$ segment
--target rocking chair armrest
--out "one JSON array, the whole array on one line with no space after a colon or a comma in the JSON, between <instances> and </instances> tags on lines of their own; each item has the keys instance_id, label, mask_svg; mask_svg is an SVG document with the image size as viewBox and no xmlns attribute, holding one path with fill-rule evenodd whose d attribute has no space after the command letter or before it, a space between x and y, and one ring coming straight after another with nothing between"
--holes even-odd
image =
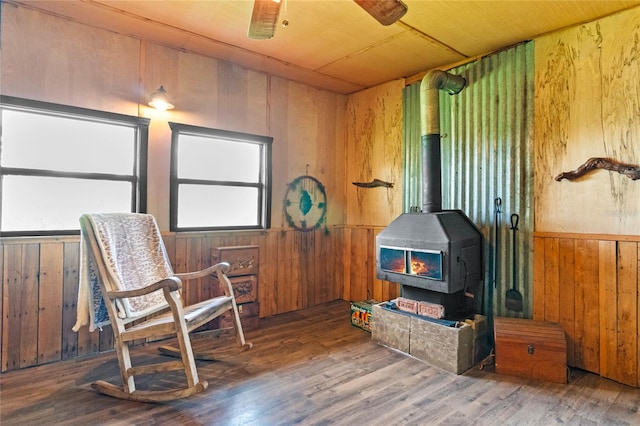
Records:
<instances>
[{"instance_id":1,"label":"rocking chair armrest","mask_svg":"<svg viewBox=\"0 0 640 426\"><path fill-rule=\"evenodd\" d=\"M177 273L173 275L182 280L189 280L194 279L201 278L212 275L216 273L221 272L225 274L229 272L230 268L230 264L227 262L221 262L199 271L183 273Z\"/></svg>"},{"instance_id":2,"label":"rocking chair armrest","mask_svg":"<svg viewBox=\"0 0 640 426\"><path fill-rule=\"evenodd\" d=\"M169 277L145 287L133 290L110 291L106 294L110 299L123 298L136 297L151 293L158 290L166 288L170 291L179 291L182 287L182 283L178 277Z\"/></svg>"}]
</instances>

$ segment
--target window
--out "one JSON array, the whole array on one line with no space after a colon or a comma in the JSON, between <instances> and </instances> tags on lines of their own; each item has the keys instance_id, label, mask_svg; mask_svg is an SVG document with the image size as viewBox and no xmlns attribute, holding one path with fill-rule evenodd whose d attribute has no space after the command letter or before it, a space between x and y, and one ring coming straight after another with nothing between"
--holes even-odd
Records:
<instances>
[{"instance_id":1,"label":"window","mask_svg":"<svg viewBox=\"0 0 640 426\"><path fill-rule=\"evenodd\" d=\"M0 162L0 231L4 236L73 234L79 231L78 217L84 212L117 212L146 211L146 164L148 129L149 119L2 96L0 100L0 115L2 127Z\"/></svg>"},{"instance_id":2,"label":"window","mask_svg":"<svg viewBox=\"0 0 640 426\"><path fill-rule=\"evenodd\" d=\"M271 148L272 138L269 137L169 123L172 130L171 185L171 231L259 229L269 228L271 160Z\"/></svg>"}]
</instances>

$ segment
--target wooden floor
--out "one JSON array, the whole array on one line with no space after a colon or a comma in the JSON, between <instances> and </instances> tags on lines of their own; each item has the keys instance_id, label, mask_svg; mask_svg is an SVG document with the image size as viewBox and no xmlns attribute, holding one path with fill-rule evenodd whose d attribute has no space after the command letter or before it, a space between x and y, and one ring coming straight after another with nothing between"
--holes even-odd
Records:
<instances>
[{"instance_id":1,"label":"wooden floor","mask_svg":"<svg viewBox=\"0 0 640 426\"><path fill-rule=\"evenodd\" d=\"M482 370L475 368L460 376L452 374L372 342L369 333L349 325L349 303L338 301L326 305L261 320L260 329L246 332L255 348L234 357L223 356L220 361L198 363L200 377L209 381L209 389L188 399L161 404L134 403L103 396L92 390L90 383L99 378L119 383L116 355L112 353L6 373L0 377L1 425L67 425L110 424L143 425L171 424L182 425L357 425L556 425L640 425L640 391L578 370L572 371L572 383L565 385L537 382L495 374L490 368ZM156 356L156 344L136 349L144 358ZM167 380L179 379L168 374Z\"/></svg>"}]
</instances>

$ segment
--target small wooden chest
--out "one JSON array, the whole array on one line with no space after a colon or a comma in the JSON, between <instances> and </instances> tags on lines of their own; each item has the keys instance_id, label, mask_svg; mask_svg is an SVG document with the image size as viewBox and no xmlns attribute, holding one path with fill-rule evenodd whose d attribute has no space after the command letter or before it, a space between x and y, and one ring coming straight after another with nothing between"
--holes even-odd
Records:
<instances>
[{"instance_id":1,"label":"small wooden chest","mask_svg":"<svg viewBox=\"0 0 640 426\"><path fill-rule=\"evenodd\" d=\"M221 247L212 250L212 261L214 264L220 262L228 262L232 268L227 275L229 276L252 275L258 275L259 265L258 259L259 257L259 250L258 246L230 246L228 247Z\"/></svg>"},{"instance_id":2,"label":"small wooden chest","mask_svg":"<svg viewBox=\"0 0 640 426\"><path fill-rule=\"evenodd\" d=\"M494 318L495 342L495 369L496 373L559 383L567 383L567 346L565 334L560 324L556 323L512 318Z\"/></svg>"},{"instance_id":3,"label":"small wooden chest","mask_svg":"<svg viewBox=\"0 0 640 426\"><path fill-rule=\"evenodd\" d=\"M257 292L258 282L257 276L253 275L248 275L246 276L233 276L229 277L233 289L237 304L243 304L249 302L257 302L258 300ZM223 289L219 281L214 277L212 279L218 295L223 295Z\"/></svg>"},{"instance_id":4,"label":"small wooden chest","mask_svg":"<svg viewBox=\"0 0 640 426\"><path fill-rule=\"evenodd\" d=\"M224 262L228 262L231 267L227 275L232 285L234 292L242 326L244 330L254 329L258 327L259 317L259 247L254 245L249 245L245 246L231 246L215 248L212 251L212 263ZM232 315L228 312L221 316L220 326L224 328L232 326ZM213 281L218 284L214 287L221 291L222 290L214 277Z\"/></svg>"},{"instance_id":5,"label":"small wooden chest","mask_svg":"<svg viewBox=\"0 0 640 426\"><path fill-rule=\"evenodd\" d=\"M259 316L259 304L255 302L238 305L238 309L241 323L244 331L258 328ZM232 311L228 311L221 315L220 327L224 328L228 328L232 327Z\"/></svg>"}]
</instances>

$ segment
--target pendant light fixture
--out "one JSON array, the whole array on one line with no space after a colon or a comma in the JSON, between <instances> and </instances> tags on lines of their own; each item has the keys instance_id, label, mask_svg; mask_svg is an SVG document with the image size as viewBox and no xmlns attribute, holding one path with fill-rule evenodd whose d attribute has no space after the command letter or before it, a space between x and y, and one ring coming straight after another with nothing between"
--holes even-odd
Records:
<instances>
[{"instance_id":1,"label":"pendant light fixture","mask_svg":"<svg viewBox=\"0 0 640 426\"><path fill-rule=\"evenodd\" d=\"M149 105L158 110L164 111L169 110L174 108L174 106L169 100L166 91L161 84L159 89L151 95Z\"/></svg>"}]
</instances>

